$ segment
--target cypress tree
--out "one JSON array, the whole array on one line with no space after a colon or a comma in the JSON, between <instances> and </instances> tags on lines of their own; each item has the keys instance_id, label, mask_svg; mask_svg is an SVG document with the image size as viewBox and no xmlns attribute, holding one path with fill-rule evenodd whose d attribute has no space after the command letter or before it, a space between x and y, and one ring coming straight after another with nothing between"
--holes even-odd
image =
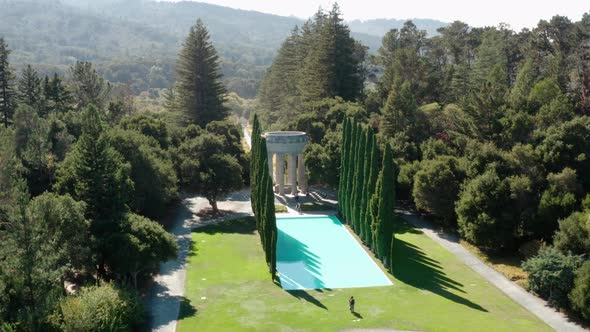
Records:
<instances>
[{"instance_id":1,"label":"cypress tree","mask_svg":"<svg viewBox=\"0 0 590 332\"><path fill-rule=\"evenodd\" d=\"M1 120L6 128L10 123L15 110L15 106L14 77L9 65L8 58L10 51L7 44L3 38L0 38L0 112Z\"/></svg>"},{"instance_id":2,"label":"cypress tree","mask_svg":"<svg viewBox=\"0 0 590 332\"><path fill-rule=\"evenodd\" d=\"M356 160L356 151L358 143L358 137L359 127L355 118L352 122L351 138L351 142L349 152L349 156L347 164L346 188L345 209L345 213L346 221L351 221L352 213L352 196L354 180L354 176Z\"/></svg>"},{"instance_id":3,"label":"cypress tree","mask_svg":"<svg viewBox=\"0 0 590 332\"><path fill-rule=\"evenodd\" d=\"M259 167L258 151L260 147L258 141L260 137L260 126L257 114L254 114L253 121L253 128L251 138L250 174L251 203L253 213L256 213L256 204L257 194L256 196L258 182L257 184L258 167Z\"/></svg>"},{"instance_id":4,"label":"cypress tree","mask_svg":"<svg viewBox=\"0 0 590 332\"><path fill-rule=\"evenodd\" d=\"M381 186L381 182L377 180L376 187L376 191L371 196L369 203L369 211L370 229L370 233L368 245L375 254L377 253L376 249L377 237L377 230L378 226L379 198L378 193Z\"/></svg>"},{"instance_id":5,"label":"cypress tree","mask_svg":"<svg viewBox=\"0 0 590 332\"><path fill-rule=\"evenodd\" d=\"M393 274L394 258L395 236L394 232L392 232L390 240L391 241L390 245L389 258L389 270L391 274Z\"/></svg>"},{"instance_id":6,"label":"cypress tree","mask_svg":"<svg viewBox=\"0 0 590 332\"><path fill-rule=\"evenodd\" d=\"M277 232L276 219L274 201L274 194L272 190L272 180L269 169L267 166L267 158L266 139L262 137L257 141L260 147L259 162L261 166L258 180L260 181L258 192L258 202L257 207L260 218L260 234L266 261L269 266L269 270L273 279L276 272L276 254Z\"/></svg>"},{"instance_id":7,"label":"cypress tree","mask_svg":"<svg viewBox=\"0 0 590 332\"><path fill-rule=\"evenodd\" d=\"M353 216L352 216L354 228L359 235L361 231L361 224L360 219L362 199L363 189L365 180L363 175L365 170L364 168L365 160L364 156L367 148L366 146L367 138L367 129L363 126L359 125L360 129L360 139L359 144L357 150L357 160L355 170L355 185L353 195Z\"/></svg>"},{"instance_id":8,"label":"cypress tree","mask_svg":"<svg viewBox=\"0 0 590 332\"><path fill-rule=\"evenodd\" d=\"M384 263L388 262L387 258L391 245L391 236L393 233L394 224L395 186L392 151L390 145L386 143L386 146L383 158L382 168L379 180L380 184L378 194L378 210L376 226L376 232L377 244L376 242L377 255Z\"/></svg>"},{"instance_id":9,"label":"cypress tree","mask_svg":"<svg viewBox=\"0 0 590 332\"><path fill-rule=\"evenodd\" d=\"M363 242L367 243L367 233L370 232L368 225L369 225L369 221L368 217L369 207L368 201L370 198L372 193L370 184L372 163L371 158L373 152L374 136L373 130L370 128L368 128L367 133L366 143L366 147L364 151L364 158L363 186L360 203L361 203L359 220L360 226L359 236Z\"/></svg>"},{"instance_id":10,"label":"cypress tree","mask_svg":"<svg viewBox=\"0 0 590 332\"><path fill-rule=\"evenodd\" d=\"M226 89L222 83L218 55L210 40L209 34L203 22L199 19L196 24L191 28L180 52L177 68L178 80L178 91L179 105L192 122L204 127L211 121L222 120L229 114L228 109L224 106Z\"/></svg>"},{"instance_id":11,"label":"cypress tree","mask_svg":"<svg viewBox=\"0 0 590 332\"><path fill-rule=\"evenodd\" d=\"M270 260L269 271L271 275L271 279L275 280L274 279L276 275L276 251L277 239L278 235L277 233L278 231L276 225L276 218L273 218L274 222L274 224L270 224L270 228L273 230L270 237L271 238L270 245ZM273 196L273 200L274 202L274 198Z\"/></svg>"},{"instance_id":12,"label":"cypress tree","mask_svg":"<svg viewBox=\"0 0 590 332\"><path fill-rule=\"evenodd\" d=\"M379 151L377 143L376 137L373 133L372 138L372 144L370 162L369 166L370 168L370 174L367 183L367 188L366 192L367 196L366 203L366 210L367 208L365 225L366 229L365 234L365 239L364 239L366 243L374 245L373 238L373 223L374 217L372 213L372 202L373 196L376 192L377 188L377 182L379 174Z\"/></svg>"},{"instance_id":13,"label":"cypress tree","mask_svg":"<svg viewBox=\"0 0 590 332\"><path fill-rule=\"evenodd\" d=\"M342 148L345 154L344 161L341 161L343 170L341 189L338 189L342 192L341 196L341 200L339 203L342 217L346 220L347 216L346 214L347 210L347 190L349 178L349 161L351 157L351 152L350 148L352 144L352 120L349 118L347 118L347 123L345 133L345 139L344 144Z\"/></svg>"},{"instance_id":14,"label":"cypress tree","mask_svg":"<svg viewBox=\"0 0 590 332\"><path fill-rule=\"evenodd\" d=\"M342 134L341 153L339 175L338 198L338 206L340 215L343 215L343 210L342 206L343 202L343 191L345 179L346 169L347 147L348 141L347 132L349 119L345 118L344 120Z\"/></svg>"},{"instance_id":15,"label":"cypress tree","mask_svg":"<svg viewBox=\"0 0 590 332\"><path fill-rule=\"evenodd\" d=\"M270 177L268 167L264 167L267 162L266 147L265 139L261 137L258 141L259 148L258 152L258 172L257 179L258 183L256 193L256 210L255 214L258 214L258 230L265 253L267 252L266 223L267 225L266 202L266 190L269 185L272 186L272 184L267 183ZM268 263L268 256L267 261Z\"/></svg>"}]
</instances>

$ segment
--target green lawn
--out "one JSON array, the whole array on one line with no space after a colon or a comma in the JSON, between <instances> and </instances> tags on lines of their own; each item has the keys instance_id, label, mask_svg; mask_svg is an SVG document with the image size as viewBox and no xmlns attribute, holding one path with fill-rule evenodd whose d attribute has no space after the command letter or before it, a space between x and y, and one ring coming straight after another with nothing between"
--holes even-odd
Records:
<instances>
[{"instance_id":1,"label":"green lawn","mask_svg":"<svg viewBox=\"0 0 590 332\"><path fill-rule=\"evenodd\" d=\"M418 231L405 225L398 235L395 276L389 275L395 285L387 287L380 287L286 292L270 280L252 217L215 226L201 228L192 234L193 246L189 259L186 283L186 297L182 302L177 331L337 331L355 328L390 328L426 331L552 331L549 327L510 299L437 244ZM357 300L356 310L359 317L352 315L348 310L347 300L353 294Z\"/></svg>"}]
</instances>

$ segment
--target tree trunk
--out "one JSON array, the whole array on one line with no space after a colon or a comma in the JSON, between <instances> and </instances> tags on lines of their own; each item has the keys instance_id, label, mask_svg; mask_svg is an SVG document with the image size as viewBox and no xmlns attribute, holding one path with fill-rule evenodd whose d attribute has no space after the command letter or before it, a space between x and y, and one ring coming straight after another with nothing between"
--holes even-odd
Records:
<instances>
[{"instance_id":1,"label":"tree trunk","mask_svg":"<svg viewBox=\"0 0 590 332\"><path fill-rule=\"evenodd\" d=\"M217 201L215 200L209 200L211 207L212 205L213 212L214 214L218 214L219 212L217 204Z\"/></svg>"},{"instance_id":2,"label":"tree trunk","mask_svg":"<svg viewBox=\"0 0 590 332\"><path fill-rule=\"evenodd\" d=\"M137 288L137 279L138 271L134 272L131 273L133 279L133 283L136 290Z\"/></svg>"}]
</instances>

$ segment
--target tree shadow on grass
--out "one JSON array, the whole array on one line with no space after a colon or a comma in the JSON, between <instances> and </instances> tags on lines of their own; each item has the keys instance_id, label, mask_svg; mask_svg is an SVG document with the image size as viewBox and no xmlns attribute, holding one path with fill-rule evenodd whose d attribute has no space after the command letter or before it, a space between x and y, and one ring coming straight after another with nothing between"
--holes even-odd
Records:
<instances>
[{"instance_id":1,"label":"tree shadow on grass","mask_svg":"<svg viewBox=\"0 0 590 332\"><path fill-rule=\"evenodd\" d=\"M394 229L395 234L403 234L407 233L414 234L424 234L421 230L414 227L399 216L395 216Z\"/></svg>"},{"instance_id":2,"label":"tree shadow on grass","mask_svg":"<svg viewBox=\"0 0 590 332\"><path fill-rule=\"evenodd\" d=\"M178 320L182 320L182 319L194 316L197 314L197 310L192 304L190 300L185 297L181 297L180 300L180 305L179 309Z\"/></svg>"},{"instance_id":3,"label":"tree shadow on grass","mask_svg":"<svg viewBox=\"0 0 590 332\"><path fill-rule=\"evenodd\" d=\"M250 216L238 216L237 218L225 221L218 223L196 228L191 232L198 233L203 233L211 235L219 233L236 234L254 234L256 231L256 223L254 217Z\"/></svg>"},{"instance_id":4,"label":"tree shadow on grass","mask_svg":"<svg viewBox=\"0 0 590 332\"><path fill-rule=\"evenodd\" d=\"M398 238L395 242L394 261L394 269L393 273L396 278L401 281L417 288L427 290L454 302L464 305L476 310L487 312L487 310L479 305L450 291L453 290L456 292L465 293L462 284L448 277L443 270L439 262L429 257L418 247L410 243L404 241Z\"/></svg>"},{"instance_id":5,"label":"tree shadow on grass","mask_svg":"<svg viewBox=\"0 0 590 332\"><path fill-rule=\"evenodd\" d=\"M327 310L329 309L320 301L314 297L305 290L286 290L286 292L298 299L301 299L306 301L318 307Z\"/></svg>"}]
</instances>

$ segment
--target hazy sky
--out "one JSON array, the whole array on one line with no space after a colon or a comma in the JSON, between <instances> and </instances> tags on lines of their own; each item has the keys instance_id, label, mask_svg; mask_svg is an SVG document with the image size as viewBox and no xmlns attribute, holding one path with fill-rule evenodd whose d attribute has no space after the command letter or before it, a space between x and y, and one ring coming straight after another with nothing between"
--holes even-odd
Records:
<instances>
[{"instance_id":1,"label":"hazy sky","mask_svg":"<svg viewBox=\"0 0 590 332\"><path fill-rule=\"evenodd\" d=\"M518 30L524 27L534 27L540 19L547 19L557 14L567 16L574 21L581 19L583 12L590 12L590 0L488 0L482 1L470 0L341 0L338 3L346 20L360 19L389 18L403 19L412 18L430 18L450 22L454 20L461 20L473 26L496 25L501 22L508 23L513 29ZM334 1L312 0L199 0L205 2L239 9L252 10L286 16L294 16L302 18L309 18L321 6L325 9L329 9Z\"/></svg>"}]
</instances>

